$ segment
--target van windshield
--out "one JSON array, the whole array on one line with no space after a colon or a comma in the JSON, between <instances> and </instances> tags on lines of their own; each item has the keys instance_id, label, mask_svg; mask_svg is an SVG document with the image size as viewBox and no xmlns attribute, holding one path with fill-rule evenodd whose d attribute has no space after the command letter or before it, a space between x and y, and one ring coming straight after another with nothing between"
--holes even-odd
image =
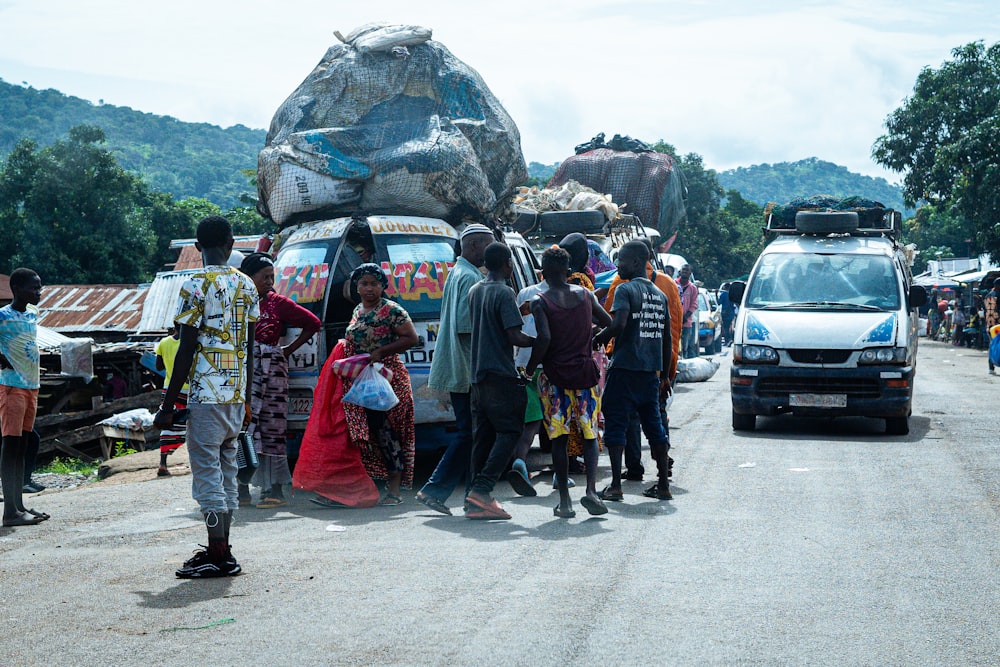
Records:
<instances>
[{"instance_id":1,"label":"van windshield","mask_svg":"<svg viewBox=\"0 0 1000 667\"><path fill-rule=\"evenodd\" d=\"M863 310L899 310L902 300L891 257L879 255L797 253L775 253L762 256L747 289L744 305L749 308L790 309Z\"/></svg>"},{"instance_id":2,"label":"van windshield","mask_svg":"<svg viewBox=\"0 0 1000 667\"><path fill-rule=\"evenodd\" d=\"M455 261L455 244L447 237L413 234L375 234L376 254L382 259L381 266L389 277L389 286L385 294L405 308L412 318L419 320L438 319L440 315L441 301L445 279Z\"/></svg>"}]
</instances>

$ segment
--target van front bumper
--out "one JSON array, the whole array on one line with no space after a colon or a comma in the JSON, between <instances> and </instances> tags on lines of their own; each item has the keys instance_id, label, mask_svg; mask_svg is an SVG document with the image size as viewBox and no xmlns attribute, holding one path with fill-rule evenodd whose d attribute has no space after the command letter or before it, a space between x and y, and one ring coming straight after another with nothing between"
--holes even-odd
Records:
<instances>
[{"instance_id":1,"label":"van front bumper","mask_svg":"<svg viewBox=\"0 0 1000 667\"><path fill-rule=\"evenodd\" d=\"M789 412L805 416L839 416L908 417L911 410L914 366L868 366L853 368L818 368L786 367L771 365L747 365L734 363L731 370L731 394L733 411L740 414L771 415Z\"/></svg>"}]
</instances>

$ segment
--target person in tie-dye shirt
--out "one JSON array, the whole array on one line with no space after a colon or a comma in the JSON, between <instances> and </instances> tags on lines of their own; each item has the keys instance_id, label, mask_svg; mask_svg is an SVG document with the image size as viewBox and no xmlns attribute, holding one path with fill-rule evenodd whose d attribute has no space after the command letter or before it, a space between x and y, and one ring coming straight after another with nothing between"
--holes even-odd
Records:
<instances>
[{"instance_id":1,"label":"person in tie-dye shirt","mask_svg":"<svg viewBox=\"0 0 1000 667\"><path fill-rule=\"evenodd\" d=\"M39 354L36 341L38 308L42 287L41 280L37 273L28 268L17 268L10 275L10 288L13 294L12 303L0 309L0 427L2 431L2 448L0 452L0 473L4 498L3 527L34 525L50 517L46 514L25 508L23 502L23 482L25 475L25 454L34 424L40 381L40 369Z\"/></svg>"}]
</instances>

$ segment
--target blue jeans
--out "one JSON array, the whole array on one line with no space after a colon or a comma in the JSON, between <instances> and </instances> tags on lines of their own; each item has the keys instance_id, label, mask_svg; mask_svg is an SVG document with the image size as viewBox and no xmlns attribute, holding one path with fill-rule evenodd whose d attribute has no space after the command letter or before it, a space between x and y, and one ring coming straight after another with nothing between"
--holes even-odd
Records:
<instances>
[{"instance_id":1,"label":"blue jeans","mask_svg":"<svg viewBox=\"0 0 1000 667\"><path fill-rule=\"evenodd\" d=\"M659 379L655 371L635 371L612 368L608 371L602 408L605 421L605 442L609 448L626 446L629 420L633 413L638 413L642 429L651 447L665 446L669 449L669 437L661 420L659 394Z\"/></svg>"},{"instance_id":2,"label":"blue jeans","mask_svg":"<svg viewBox=\"0 0 1000 667\"><path fill-rule=\"evenodd\" d=\"M638 413L634 411L630 417L626 437L626 441L624 453L625 470L631 475L643 475L645 471L642 462L641 423ZM659 403L660 418L666 432L667 426L666 400L660 398Z\"/></svg>"},{"instance_id":3,"label":"blue jeans","mask_svg":"<svg viewBox=\"0 0 1000 667\"><path fill-rule=\"evenodd\" d=\"M699 356L698 333L697 327L693 325L689 327L682 328L682 335L681 358L694 358Z\"/></svg>"},{"instance_id":4,"label":"blue jeans","mask_svg":"<svg viewBox=\"0 0 1000 667\"><path fill-rule=\"evenodd\" d=\"M454 393L450 394L453 410L455 414L458 434L446 450L426 484L421 488L420 492L444 502L449 498L462 478L468 474L471 465L472 433L471 398L469 393ZM471 480L467 480L467 491Z\"/></svg>"}]
</instances>

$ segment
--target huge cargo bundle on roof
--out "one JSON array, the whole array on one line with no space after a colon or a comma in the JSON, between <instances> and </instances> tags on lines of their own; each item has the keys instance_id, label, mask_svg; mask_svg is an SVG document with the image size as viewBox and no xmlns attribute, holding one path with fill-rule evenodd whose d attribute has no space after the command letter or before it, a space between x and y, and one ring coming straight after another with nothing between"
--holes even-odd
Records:
<instances>
[{"instance_id":1,"label":"huge cargo bundle on roof","mask_svg":"<svg viewBox=\"0 0 1000 667\"><path fill-rule=\"evenodd\" d=\"M362 211L373 214L417 215L445 219L455 223L463 219L490 219L504 213L516 187L528 178L516 125L476 71L453 56L444 45L430 40L431 31L420 27L372 24L356 29L330 48L314 70L277 110L258 160L259 211L281 226Z\"/></svg>"},{"instance_id":2,"label":"huge cargo bundle on roof","mask_svg":"<svg viewBox=\"0 0 1000 667\"><path fill-rule=\"evenodd\" d=\"M641 141L617 135L607 143L601 133L589 142L576 148L577 154L564 160L548 184L550 188L562 185L570 180L574 180L601 193L608 193L618 205L625 206L624 210L638 217L644 225L654 227L665 237L675 233L686 215L684 202L686 194L682 175L674 159L669 155L653 151Z\"/></svg>"}]
</instances>

